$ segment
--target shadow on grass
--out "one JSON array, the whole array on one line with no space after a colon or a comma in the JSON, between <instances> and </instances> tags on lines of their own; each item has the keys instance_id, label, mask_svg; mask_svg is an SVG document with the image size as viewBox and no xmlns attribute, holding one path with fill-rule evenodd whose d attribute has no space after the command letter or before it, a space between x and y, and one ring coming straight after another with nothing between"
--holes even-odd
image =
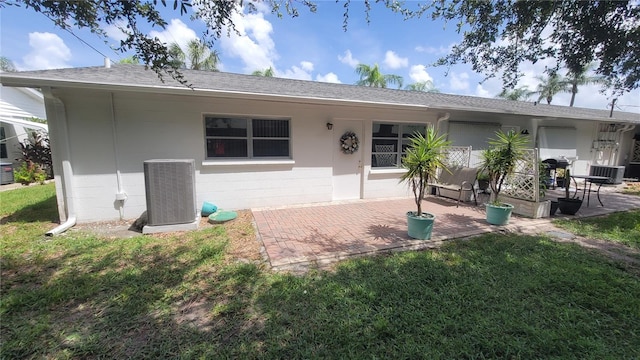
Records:
<instances>
[{"instance_id":1,"label":"shadow on grass","mask_svg":"<svg viewBox=\"0 0 640 360\"><path fill-rule=\"evenodd\" d=\"M232 358L255 359L340 358L628 358L639 357L640 312L640 281L608 263L571 244L560 244L538 237L483 236L469 241L452 242L435 252L414 252L356 259L340 264L334 272L313 272L303 276L272 274L253 264L220 265L225 243L213 240L215 234L203 233L191 243L176 239L156 244L157 239L143 237L89 245L29 268L12 270L17 273L2 282L2 358L54 357L91 358Z\"/></svg>"},{"instance_id":2,"label":"shadow on grass","mask_svg":"<svg viewBox=\"0 0 640 360\"><path fill-rule=\"evenodd\" d=\"M449 243L437 252L417 252L352 260L340 266L334 274L311 275L302 278L285 277L276 282L259 297L258 305L268 320L261 331L264 358L554 358L638 357L640 349L630 344L638 344L640 293L639 279L619 271L600 258L590 256L577 246L555 243L539 237L520 237L515 240L500 236L485 236L474 240ZM616 335L603 335L612 330Z\"/></svg>"},{"instance_id":3,"label":"shadow on grass","mask_svg":"<svg viewBox=\"0 0 640 360\"><path fill-rule=\"evenodd\" d=\"M8 215L0 218L0 224L4 224L14 222L59 222L59 217L57 211L57 205L56 196L54 195L34 204L27 205Z\"/></svg>"}]
</instances>

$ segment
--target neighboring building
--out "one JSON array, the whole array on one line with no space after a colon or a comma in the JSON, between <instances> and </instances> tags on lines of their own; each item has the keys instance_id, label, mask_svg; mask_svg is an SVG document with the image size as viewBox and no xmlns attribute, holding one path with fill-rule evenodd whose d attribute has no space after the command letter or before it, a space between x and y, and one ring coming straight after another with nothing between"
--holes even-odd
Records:
<instances>
[{"instance_id":1,"label":"neighboring building","mask_svg":"<svg viewBox=\"0 0 640 360\"><path fill-rule=\"evenodd\" d=\"M21 153L19 144L25 142L34 131L47 133L48 129L47 124L32 121L34 118L46 120L44 98L41 92L31 88L9 87L0 86L0 160L3 164L2 169L3 183L6 183L6 171L8 164L15 164L17 159L21 158Z\"/></svg>"},{"instance_id":2,"label":"neighboring building","mask_svg":"<svg viewBox=\"0 0 640 360\"><path fill-rule=\"evenodd\" d=\"M586 174L591 164L630 165L634 136L640 133L640 114L617 112L610 118L607 111L484 98L377 88L225 73L184 70L184 76L194 88L188 88L168 79L163 84L153 72L136 65L115 65L111 67L95 67L11 73L2 73L0 80L6 86L41 88L45 98L61 219L65 219L70 213L80 222L138 217L146 210L144 161L154 159L195 159L196 203L211 202L224 209L239 209L354 199L408 196L408 189L397 181L402 171L397 165L410 135L428 125L437 126L456 145L471 145L479 151L498 129L511 129L529 134L531 147L541 147L541 158L564 156L572 159L573 173ZM359 149L351 155L341 152L340 138L349 130L359 138Z\"/></svg>"}]
</instances>

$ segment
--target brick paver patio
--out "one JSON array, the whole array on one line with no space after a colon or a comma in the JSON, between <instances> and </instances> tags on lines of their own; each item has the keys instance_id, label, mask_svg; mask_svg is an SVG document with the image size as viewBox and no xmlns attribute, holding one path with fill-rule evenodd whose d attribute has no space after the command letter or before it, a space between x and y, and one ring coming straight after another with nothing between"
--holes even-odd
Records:
<instances>
[{"instance_id":1,"label":"brick paver patio","mask_svg":"<svg viewBox=\"0 0 640 360\"><path fill-rule=\"evenodd\" d=\"M509 225L500 227L486 224L484 206L466 203L457 208L454 200L429 196L423 203L423 209L437 215L431 240L413 240L407 236L406 212L416 209L412 198L403 198L372 200L363 200L274 208L252 209L256 227L272 267L276 269L290 269L311 264L324 265L345 258L382 252L434 248L446 240L467 237L495 231L518 231L541 232L548 230L549 218L535 219L513 216ZM640 197L626 195L603 189L601 196L605 206L583 205L576 217L596 216L618 211L640 208ZM548 191L547 198L553 199L564 195L560 190ZM558 213L554 218L566 216Z\"/></svg>"}]
</instances>

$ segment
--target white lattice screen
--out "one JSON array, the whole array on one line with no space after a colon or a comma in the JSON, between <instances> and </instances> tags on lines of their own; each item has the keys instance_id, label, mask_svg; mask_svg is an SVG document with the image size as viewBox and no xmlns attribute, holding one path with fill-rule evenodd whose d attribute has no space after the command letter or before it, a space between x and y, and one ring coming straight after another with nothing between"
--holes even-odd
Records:
<instances>
[{"instance_id":1,"label":"white lattice screen","mask_svg":"<svg viewBox=\"0 0 640 360\"><path fill-rule=\"evenodd\" d=\"M517 162L515 173L507 178L506 182L503 186L502 190L502 194L515 198L524 200L537 202L540 201L539 182L539 168L538 164L539 160L539 152L537 148L532 149L526 149L525 160Z\"/></svg>"},{"instance_id":2,"label":"white lattice screen","mask_svg":"<svg viewBox=\"0 0 640 360\"><path fill-rule=\"evenodd\" d=\"M469 167L472 148L471 146L464 147L462 146L451 146L444 151L446 155L446 159L445 163L447 167Z\"/></svg>"}]
</instances>

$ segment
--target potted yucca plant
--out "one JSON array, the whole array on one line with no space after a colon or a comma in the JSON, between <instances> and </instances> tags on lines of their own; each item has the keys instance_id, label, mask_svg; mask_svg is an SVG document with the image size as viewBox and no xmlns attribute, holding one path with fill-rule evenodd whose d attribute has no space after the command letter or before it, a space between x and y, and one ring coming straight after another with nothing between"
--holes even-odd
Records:
<instances>
[{"instance_id":1,"label":"potted yucca plant","mask_svg":"<svg viewBox=\"0 0 640 360\"><path fill-rule=\"evenodd\" d=\"M490 201L486 205L486 219L490 224L499 225L506 225L509 221L514 206L503 202L498 198L507 178L513 174L518 161L524 160L524 151L528 143L528 139L519 133L512 130L506 133L501 130L496 132L496 137L488 140L489 147L481 152L481 158L482 164L480 170L487 173L489 180L489 185L491 190Z\"/></svg>"},{"instance_id":2,"label":"potted yucca plant","mask_svg":"<svg viewBox=\"0 0 640 360\"><path fill-rule=\"evenodd\" d=\"M440 168L444 171L449 171L445 166L444 162L446 157L444 150L449 146L450 142L446 140L446 135L438 135L436 130L431 126L426 129L426 134L415 132L410 139L410 144L402 158L402 167L407 170L400 179L401 182L406 182L414 194L415 203L417 207L416 211L407 211L408 233L410 237L418 239L430 239L436 215L426 212L422 210L422 201L427 194L428 183L437 176L437 169Z\"/></svg>"}]
</instances>

